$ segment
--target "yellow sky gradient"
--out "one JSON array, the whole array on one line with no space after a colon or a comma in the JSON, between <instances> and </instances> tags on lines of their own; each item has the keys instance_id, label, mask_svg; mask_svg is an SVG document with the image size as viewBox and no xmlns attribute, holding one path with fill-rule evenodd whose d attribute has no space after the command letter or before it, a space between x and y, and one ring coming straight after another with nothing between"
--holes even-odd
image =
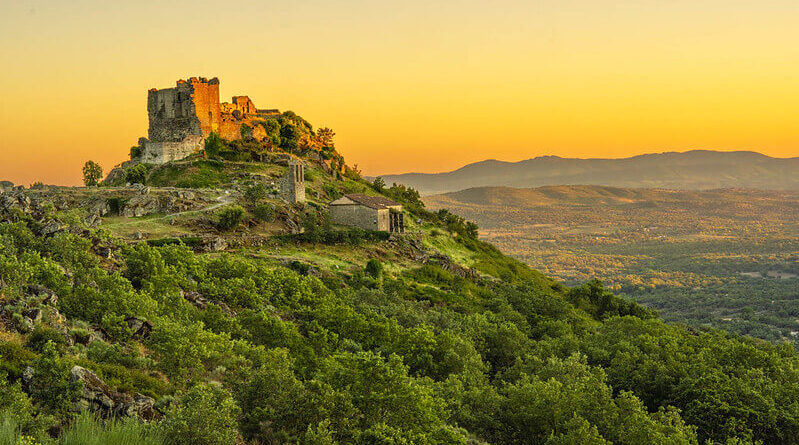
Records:
<instances>
[{"instance_id":1,"label":"yellow sky gradient","mask_svg":"<svg viewBox=\"0 0 799 445\"><path fill-rule=\"evenodd\" d=\"M779 157L799 157L799 1L690 0L427 1L200 1L0 0L0 178L24 184L39 180L47 183L78 184L83 161L94 159L107 170L127 157L128 151L147 130L146 91L152 87L171 87L177 79L192 76L219 77L223 101L235 94L248 94L260 108L292 109L317 126L329 126L337 132L337 146L350 164L358 164L365 174L444 171L487 158L518 160L549 154L571 157L624 157L642 153L689 149L752 150Z\"/></svg>"}]
</instances>

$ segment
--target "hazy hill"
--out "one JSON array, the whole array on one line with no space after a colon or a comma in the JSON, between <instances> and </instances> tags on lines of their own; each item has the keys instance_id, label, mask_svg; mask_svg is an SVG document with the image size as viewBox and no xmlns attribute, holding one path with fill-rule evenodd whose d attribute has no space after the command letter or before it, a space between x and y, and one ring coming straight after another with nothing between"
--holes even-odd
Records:
<instances>
[{"instance_id":1,"label":"hazy hill","mask_svg":"<svg viewBox=\"0 0 799 445\"><path fill-rule=\"evenodd\" d=\"M488 160L470 164L451 172L430 174L416 173L382 176L388 184L396 182L415 188L423 194L442 193L476 187L489 186L534 187L546 185L577 184L603 185L621 187L689 189L743 188L786 190L799 190L799 157L789 158L774 158L750 151L724 152L697 150L694 151L647 154L621 159L585 159L545 156L517 162Z\"/></svg>"}]
</instances>

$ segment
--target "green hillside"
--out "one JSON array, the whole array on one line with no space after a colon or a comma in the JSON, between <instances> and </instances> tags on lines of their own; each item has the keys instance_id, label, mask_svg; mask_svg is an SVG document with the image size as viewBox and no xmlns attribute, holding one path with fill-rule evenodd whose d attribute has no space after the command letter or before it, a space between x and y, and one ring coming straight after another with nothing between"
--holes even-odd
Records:
<instances>
[{"instance_id":1,"label":"green hillside","mask_svg":"<svg viewBox=\"0 0 799 445\"><path fill-rule=\"evenodd\" d=\"M477 239L476 226L446 211L429 212L413 189L365 182L353 168L330 168L326 160L306 154L307 205L290 205L278 200L273 183L286 170L284 153L274 151L254 159L191 159L161 166L126 166L96 189L46 188L7 191L0 201L0 444L487 444L799 444L799 357L793 347L743 338L712 329L700 330L665 323L649 310L608 293L598 281L569 289ZM409 226L404 236L331 225L324 204L350 191L386 196L403 204ZM144 184L121 187L133 178Z\"/></svg>"}]
</instances>

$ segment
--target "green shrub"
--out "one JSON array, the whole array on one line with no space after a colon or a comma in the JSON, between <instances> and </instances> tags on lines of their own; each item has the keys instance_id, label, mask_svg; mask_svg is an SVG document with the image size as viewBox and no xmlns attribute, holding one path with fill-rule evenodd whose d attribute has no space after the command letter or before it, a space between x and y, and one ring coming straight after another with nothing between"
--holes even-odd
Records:
<instances>
[{"instance_id":1,"label":"green shrub","mask_svg":"<svg viewBox=\"0 0 799 445\"><path fill-rule=\"evenodd\" d=\"M0 376L7 374L9 377L16 380L20 377L25 368L36 356L36 354L24 348L19 344L11 342L0 342Z\"/></svg>"},{"instance_id":2,"label":"green shrub","mask_svg":"<svg viewBox=\"0 0 799 445\"><path fill-rule=\"evenodd\" d=\"M112 313L107 313L102 316L101 325L105 333L113 340L123 342L131 338L132 333L126 321L124 315L119 315Z\"/></svg>"},{"instance_id":3,"label":"green shrub","mask_svg":"<svg viewBox=\"0 0 799 445\"><path fill-rule=\"evenodd\" d=\"M145 164L136 164L136 165L129 167L125 170L125 181L132 184L136 183L141 184L146 184L147 180L147 176L149 169Z\"/></svg>"},{"instance_id":4,"label":"green shrub","mask_svg":"<svg viewBox=\"0 0 799 445\"><path fill-rule=\"evenodd\" d=\"M50 327L40 324L34 330L27 340L25 346L29 349L41 353L48 342L52 342L56 346L59 351L63 351L67 345L67 341L64 335L60 332Z\"/></svg>"},{"instance_id":5,"label":"green shrub","mask_svg":"<svg viewBox=\"0 0 799 445\"><path fill-rule=\"evenodd\" d=\"M42 355L31 364L34 370L34 383L29 390L31 397L39 403L47 412L66 416L71 412L73 403L79 395L81 390L81 383L71 381L69 373L71 365L68 361L60 356L53 342L49 342L44 346Z\"/></svg>"},{"instance_id":6,"label":"green shrub","mask_svg":"<svg viewBox=\"0 0 799 445\"><path fill-rule=\"evenodd\" d=\"M218 229L227 231L234 229L240 225L244 218L245 214L244 209L239 206L229 206L219 211L216 216L217 218L216 225Z\"/></svg>"},{"instance_id":7,"label":"green shrub","mask_svg":"<svg viewBox=\"0 0 799 445\"><path fill-rule=\"evenodd\" d=\"M379 279L382 275L383 269L383 265L378 260L374 259L369 259L365 267L365 272L370 276L375 279Z\"/></svg>"},{"instance_id":8,"label":"green shrub","mask_svg":"<svg viewBox=\"0 0 799 445\"><path fill-rule=\"evenodd\" d=\"M262 221L267 222L271 222L275 221L276 215L275 207L270 204L264 203L265 204L260 204L253 209L253 213L255 217Z\"/></svg>"},{"instance_id":9,"label":"green shrub","mask_svg":"<svg viewBox=\"0 0 799 445\"><path fill-rule=\"evenodd\" d=\"M257 183L247 188L244 193L244 198L248 205L254 206L267 197L267 190L265 186L261 183Z\"/></svg>"},{"instance_id":10,"label":"green shrub","mask_svg":"<svg viewBox=\"0 0 799 445\"><path fill-rule=\"evenodd\" d=\"M180 398L179 402L170 409L159 427L167 445L182 445L186 444L201 445L228 445L236 443L238 433L237 428L238 424L237 419L240 411L229 392L220 386L200 384L195 386Z\"/></svg>"},{"instance_id":11,"label":"green shrub","mask_svg":"<svg viewBox=\"0 0 799 445\"><path fill-rule=\"evenodd\" d=\"M221 152L225 149L225 144L223 139L216 133L212 132L205 141L204 149L205 153L208 158L213 159L217 158Z\"/></svg>"}]
</instances>

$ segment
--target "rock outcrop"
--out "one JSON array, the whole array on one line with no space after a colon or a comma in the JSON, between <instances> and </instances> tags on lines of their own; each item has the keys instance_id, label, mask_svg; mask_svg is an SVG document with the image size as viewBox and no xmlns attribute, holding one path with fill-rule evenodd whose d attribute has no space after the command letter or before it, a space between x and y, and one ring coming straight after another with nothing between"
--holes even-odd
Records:
<instances>
[{"instance_id":1,"label":"rock outcrop","mask_svg":"<svg viewBox=\"0 0 799 445\"><path fill-rule=\"evenodd\" d=\"M100 414L104 417L118 416L137 417L143 420L152 420L157 416L154 407L154 399L137 393L133 396L113 390L93 372L77 365L70 370L70 379L74 382L79 382L83 385L81 395L74 408L81 412L89 409ZM35 379L35 372L33 378Z\"/></svg>"}]
</instances>

